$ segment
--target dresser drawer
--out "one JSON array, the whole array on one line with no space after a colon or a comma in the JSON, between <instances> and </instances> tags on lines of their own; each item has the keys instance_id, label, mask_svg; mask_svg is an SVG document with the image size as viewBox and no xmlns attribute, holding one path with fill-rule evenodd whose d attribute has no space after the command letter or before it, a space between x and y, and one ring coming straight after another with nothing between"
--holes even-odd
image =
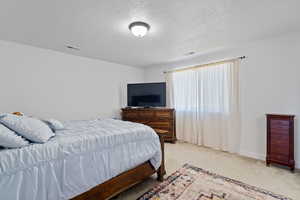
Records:
<instances>
[{"instance_id":1,"label":"dresser drawer","mask_svg":"<svg viewBox=\"0 0 300 200\"><path fill-rule=\"evenodd\" d=\"M271 135L270 139L270 143L273 144L284 144L289 145L289 139L288 135L278 135L272 134L274 135Z\"/></svg>"},{"instance_id":2,"label":"dresser drawer","mask_svg":"<svg viewBox=\"0 0 300 200\"><path fill-rule=\"evenodd\" d=\"M141 117L142 119L145 118L153 118L154 116L154 112L152 111L145 111L137 113L140 114L138 115L140 119Z\"/></svg>"},{"instance_id":3,"label":"dresser drawer","mask_svg":"<svg viewBox=\"0 0 300 200\"><path fill-rule=\"evenodd\" d=\"M270 138L271 142L275 141L284 142L288 143L289 141L289 136L290 135L281 133L273 132L270 136Z\"/></svg>"},{"instance_id":4,"label":"dresser drawer","mask_svg":"<svg viewBox=\"0 0 300 200\"><path fill-rule=\"evenodd\" d=\"M148 121L141 119L130 119L127 121L136 122L134 123L139 123L147 125L149 124L147 124L148 122Z\"/></svg>"},{"instance_id":5,"label":"dresser drawer","mask_svg":"<svg viewBox=\"0 0 300 200\"><path fill-rule=\"evenodd\" d=\"M173 118L173 112L167 111L158 111L155 113L157 118L162 118L169 119Z\"/></svg>"},{"instance_id":6,"label":"dresser drawer","mask_svg":"<svg viewBox=\"0 0 300 200\"><path fill-rule=\"evenodd\" d=\"M123 119L136 119L138 120L147 119L151 118L150 119L154 117L154 112L150 111L136 112L126 111L128 112L123 112L122 115Z\"/></svg>"},{"instance_id":7,"label":"dresser drawer","mask_svg":"<svg viewBox=\"0 0 300 200\"><path fill-rule=\"evenodd\" d=\"M123 109L122 110L122 118L123 120L135 122L144 124L149 126L157 130L162 130L164 137L165 141L172 142L173 144L176 140L175 117L175 111L174 109L166 108L141 108L133 109L129 108L125 108ZM158 134L160 134L159 131Z\"/></svg>"},{"instance_id":8,"label":"dresser drawer","mask_svg":"<svg viewBox=\"0 0 300 200\"><path fill-rule=\"evenodd\" d=\"M169 135L173 136L172 135L169 131L170 130L158 129L154 129L157 133L165 137L168 137Z\"/></svg>"},{"instance_id":9,"label":"dresser drawer","mask_svg":"<svg viewBox=\"0 0 300 200\"><path fill-rule=\"evenodd\" d=\"M276 154L277 155L274 154L270 156L270 159L274 161L282 162L287 163L288 161L288 157L286 155Z\"/></svg>"},{"instance_id":10,"label":"dresser drawer","mask_svg":"<svg viewBox=\"0 0 300 200\"><path fill-rule=\"evenodd\" d=\"M270 128L270 133L272 133L272 135L288 135L289 133L289 128L285 129L287 128L282 129L284 128Z\"/></svg>"},{"instance_id":11,"label":"dresser drawer","mask_svg":"<svg viewBox=\"0 0 300 200\"><path fill-rule=\"evenodd\" d=\"M270 150L271 155L275 155L279 154L287 156L289 155L289 146L285 144L280 143L282 144L275 143L277 144L275 144L273 143Z\"/></svg>"},{"instance_id":12,"label":"dresser drawer","mask_svg":"<svg viewBox=\"0 0 300 200\"><path fill-rule=\"evenodd\" d=\"M151 121L153 122L148 122L147 124L152 127L155 128L165 128L169 129L171 126L171 122L169 121Z\"/></svg>"},{"instance_id":13,"label":"dresser drawer","mask_svg":"<svg viewBox=\"0 0 300 200\"><path fill-rule=\"evenodd\" d=\"M123 111L122 116L124 120L130 119L134 119L138 118L138 113L134 112L124 112Z\"/></svg>"},{"instance_id":14,"label":"dresser drawer","mask_svg":"<svg viewBox=\"0 0 300 200\"><path fill-rule=\"evenodd\" d=\"M273 127L289 127L289 121L285 120L273 119L271 120L270 121L270 126Z\"/></svg>"}]
</instances>

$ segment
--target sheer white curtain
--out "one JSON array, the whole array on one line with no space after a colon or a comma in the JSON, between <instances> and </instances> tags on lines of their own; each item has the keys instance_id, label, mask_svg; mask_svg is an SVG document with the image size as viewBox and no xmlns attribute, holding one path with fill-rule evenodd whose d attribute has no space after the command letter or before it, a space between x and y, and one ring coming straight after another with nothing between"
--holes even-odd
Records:
<instances>
[{"instance_id":1,"label":"sheer white curtain","mask_svg":"<svg viewBox=\"0 0 300 200\"><path fill-rule=\"evenodd\" d=\"M211 65L178 72L170 72L166 74L167 88L167 94L168 104L176 109L176 127L178 139L188 142L230 152L239 152L240 134L239 92L239 72L240 60L238 59L219 64Z\"/></svg>"}]
</instances>

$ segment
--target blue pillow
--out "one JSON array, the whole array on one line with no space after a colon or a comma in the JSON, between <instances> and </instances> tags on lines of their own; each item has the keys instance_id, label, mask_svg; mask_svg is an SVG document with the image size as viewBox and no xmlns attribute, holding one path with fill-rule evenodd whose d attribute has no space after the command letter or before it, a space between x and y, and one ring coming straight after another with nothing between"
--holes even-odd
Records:
<instances>
[{"instance_id":1,"label":"blue pillow","mask_svg":"<svg viewBox=\"0 0 300 200\"><path fill-rule=\"evenodd\" d=\"M63 130L65 129L63 124L59 121L55 119L47 119L45 120L41 120L44 122L49 126L52 130L53 131L55 132L59 130Z\"/></svg>"},{"instance_id":2,"label":"blue pillow","mask_svg":"<svg viewBox=\"0 0 300 200\"><path fill-rule=\"evenodd\" d=\"M33 142L42 143L44 143L48 141L54 134L52 130L43 122L41 120L29 117L23 116L19 116L11 114L5 114L4 116L0 117L0 123L1 123L18 134L29 140Z\"/></svg>"},{"instance_id":3,"label":"blue pillow","mask_svg":"<svg viewBox=\"0 0 300 200\"><path fill-rule=\"evenodd\" d=\"M5 125L0 124L0 146L7 148L17 148L21 147L26 146L30 143L29 142L20 136L16 134L16 133L4 126Z\"/></svg>"}]
</instances>

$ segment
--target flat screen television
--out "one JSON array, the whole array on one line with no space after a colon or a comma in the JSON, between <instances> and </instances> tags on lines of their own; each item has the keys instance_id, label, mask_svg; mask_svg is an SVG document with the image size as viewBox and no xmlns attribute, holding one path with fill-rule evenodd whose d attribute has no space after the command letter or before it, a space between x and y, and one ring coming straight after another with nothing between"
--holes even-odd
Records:
<instances>
[{"instance_id":1,"label":"flat screen television","mask_svg":"<svg viewBox=\"0 0 300 200\"><path fill-rule=\"evenodd\" d=\"M128 84L127 87L127 105L130 107L165 107L166 105L166 83L164 82L161 82L157 83L148 83Z\"/></svg>"}]
</instances>

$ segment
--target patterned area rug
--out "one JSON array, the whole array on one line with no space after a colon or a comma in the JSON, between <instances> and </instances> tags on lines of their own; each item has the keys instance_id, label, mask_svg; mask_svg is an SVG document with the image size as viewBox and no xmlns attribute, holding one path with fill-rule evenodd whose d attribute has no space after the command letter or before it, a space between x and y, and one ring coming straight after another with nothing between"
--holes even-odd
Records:
<instances>
[{"instance_id":1,"label":"patterned area rug","mask_svg":"<svg viewBox=\"0 0 300 200\"><path fill-rule=\"evenodd\" d=\"M290 200L292 199L252 186L248 185L238 181L225 177L215 174L200 168L185 164L182 168L177 171L170 176L163 182L144 194L142 197L138 198L138 200Z\"/></svg>"}]
</instances>

